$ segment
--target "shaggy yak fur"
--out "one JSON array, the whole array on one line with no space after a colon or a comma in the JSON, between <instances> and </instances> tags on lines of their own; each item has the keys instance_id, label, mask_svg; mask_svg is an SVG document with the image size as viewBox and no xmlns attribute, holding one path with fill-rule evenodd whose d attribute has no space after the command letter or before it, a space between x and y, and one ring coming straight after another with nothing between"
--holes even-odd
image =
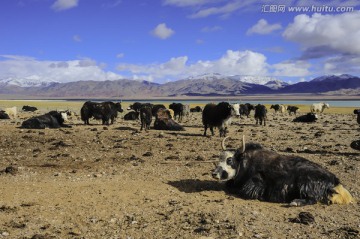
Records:
<instances>
[{"instance_id":1,"label":"shaggy yak fur","mask_svg":"<svg viewBox=\"0 0 360 239\"><path fill-rule=\"evenodd\" d=\"M225 138L222 143L224 151L221 153L219 166L213 171L213 177L226 182L227 189L229 193L235 194L245 199L257 199L263 201L282 203L289 203L294 206L299 206L311 204L318 202L327 203L347 204L354 201L349 192L340 184L340 180L332 173L317 164L299 156L292 156L282 155L272 151L263 148L260 144L252 143L245 144L239 149L226 150L224 144Z\"/></svg>"}]
</instances>

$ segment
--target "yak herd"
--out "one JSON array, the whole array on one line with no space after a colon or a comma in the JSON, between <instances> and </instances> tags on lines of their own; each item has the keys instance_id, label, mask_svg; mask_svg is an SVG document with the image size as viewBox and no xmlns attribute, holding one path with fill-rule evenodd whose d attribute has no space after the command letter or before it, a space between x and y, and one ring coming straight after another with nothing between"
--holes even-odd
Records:
<instances>
[{"instance_id":1,"label":"yak herd","mask_svg":"<svg viewBox=\"0 0 360 239\"><path fill-rule=\"evenodd\" d=\"M219 163L212 173L213 178L222 181L226 181L226 190L230 193L245 199L255 199L272 202L287 203L292 206L301 206L321 202L327 204L335 203L346 204L354 202L352 196L342 185L336 176L319 165L296 155L288 156L266 149L258 143L245 143L245 137L239 148L227 149L225 145L226 136L232 117L250 117L250 111L254 111L255 123L266 126L267 114L267 108L261 104L256 105L248 104L232 104L228 102L210 103L203 108L197 106L193 108L181 103L171 103L168 108L161 104L155 104L135 102L128 107L129 112L123 116L123 120L140 120L140 130L149 130L154 117L153 129L162 130L185 130L180 124L191 112L201 112L204 131L203 135L206 136L208 127L213 136L215 127L219 129L220 137L224 137L221 144L222 150ZM121 104L108 101L99 103L88 101L81 106L80 116L85 125L89 125L91 119L101 120L103 125L113 124L119 113L123 112ZM24 120L20 127L38 129L50 128L71 127L65 123L71 112L67 111L51 111L43 115L37 116ZM294 122L315 122L318 118L318 114L329 108L329 103L317 103L310 106L310 113L298 116L299 110L298 106L287 106L279 104L271 105L270 110L274 109L275 113L295 115ZM0 119L6 119L16 116L16 107L0 110ZM352 148L360 150L360 140L351 143ZM25 106L21 110L33 112L37 110L35 107ZM360 125L360 109L355 109L353 113L357 115L357 121Z\"/></svg>"}]
</instances>

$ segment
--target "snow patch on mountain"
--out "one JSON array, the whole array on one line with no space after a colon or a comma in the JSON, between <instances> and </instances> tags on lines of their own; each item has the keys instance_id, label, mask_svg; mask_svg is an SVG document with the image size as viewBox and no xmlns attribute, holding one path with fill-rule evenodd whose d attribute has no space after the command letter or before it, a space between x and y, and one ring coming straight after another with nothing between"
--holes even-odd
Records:
<instances>
[{"instance_id":1,"label":"snow patch on mountain","mask_svg":"<svg viewBox=\"0 0 360 239\"><path fill-rule=\"evenodd\" d=\"M219 73L207 73L209 74L205 74L196 76L191 76L185 79L186 80L200 80L211 81L224 79L240 81L246 83L254 84L265 85L269 82L282 82L282 81L274 77L266 76L256 76L238 75L226 76ZM286 84L288 83L283 82Z\"/></svg>"},{"instance_id":2,"label":"snow patch on mountain","mask_svg":"<svg viewBox=\"0 0 360 239\"><path fill-rule=\"evenodd\" d=\"M45 79L39 76L35 75L32 75L27 77L21 78L10 77L5 79L0 79L0 85L7 86L29 87L44 87L49 86L55 83L59 83L59 82L48 79Z\"/></svg>"}]
</instances>

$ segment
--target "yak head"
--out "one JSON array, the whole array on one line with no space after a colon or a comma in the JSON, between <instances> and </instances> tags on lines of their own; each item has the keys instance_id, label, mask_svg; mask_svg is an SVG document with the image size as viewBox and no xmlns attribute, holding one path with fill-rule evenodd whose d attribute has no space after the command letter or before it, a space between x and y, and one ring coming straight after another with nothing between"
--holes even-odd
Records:
<instances>
[{"instance_id":1,"label":"yak head","mask_svg":"<svg viewBox=\"0 0 360 239\"><path fill-rule=\"evenodd\" d=\"M233 109L232 113L233 115L239 117L240 115L240 104L237 103L232 105L232 111Z\"/></svg>"},{"instance_id":2,"label":"yak head","mask_svg":"<svg viewBox=\"0 0 360 239\"><path fill-rule=\"evenodd\" d=\"M220 162L212 173L212 177L219 180L224 181L226 181L234 178L237 174L237 173L239 166L239 162L236 158L237 153L244 153L245 151L245 140L243 135L242 146L240 149L226 149L225 142L225 141L228 137L224 138L221 145L223 150L220 154Z\"/></svg>"}]
</instances>

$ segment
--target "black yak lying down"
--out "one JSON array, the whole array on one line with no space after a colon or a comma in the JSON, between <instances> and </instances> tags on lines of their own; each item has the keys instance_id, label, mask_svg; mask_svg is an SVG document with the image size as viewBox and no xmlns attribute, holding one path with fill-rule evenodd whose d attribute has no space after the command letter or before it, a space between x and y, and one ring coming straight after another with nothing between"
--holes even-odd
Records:
<instances>
[{"instance_id":1,"label":"black yak lying down","mask_svg":"<svg viewBox=\"0 0 360 239\"><path fill-rule=\"evenodd\" d=\"M21 128L36 129L55 128L66 127L70 127L72 126L65 125L64 122L61 112L53 111L51 111L43 115L33 117L22 122Z\"/></svg>"},{"instance_id":2,"label":"black yak lying down","mask_svg":"<svg viewBox=\"0 0 360 239\"><path fill-rule=\"evenodd\" d=\"M180 131L184 131L184 129L181 125L176 122L171 118L170 111L166 109L159 109L156 115L155 114L156 118L154 124L154 129L159 130L165 130Z\"/></svg>"},{"instance_id":3,"label":"black yak lying down","mask_svg":"<svg viewBox=\"0 0 360 239\"><path fill-rule=\"evenodd\" d=\"M314 113L308 113L305 115L299 116L294 119L293 122L315 122L318 118L318 116Z\"/></svg>"},{"instance_id":4,"label":"black yak lying down","mask_svg":"<svg viewBox=\"0 0 360 239\"><path fill-rule=\"evenodd\" d=\"M4 111L2 110L0 110L0 119L10 119L9 115Z\"/></svg>"},{"instance_id":5,"label":"black yak lying down","mask_svg":"<svg viewBox=\"0 0 360 239\"><path fill-rule=\"evenodd\" d=\"M301 206L318 202L327 203L347 204L353 202L353 199L349 192L341 185L339 180L336 176L319 165L304 158L297 156L293 156L281 155L277 153L263 148L260 144L252 143L245 144L244 138L242 147L236 150L234 149L226 150L225 145L225 138L222 142L223 151L220 156L220 162L212 174L214 178L225 181L228 191L245 199L257 199L263 201L282 203L289 203L294 206Z\"/></svg>"}]
</instances>

